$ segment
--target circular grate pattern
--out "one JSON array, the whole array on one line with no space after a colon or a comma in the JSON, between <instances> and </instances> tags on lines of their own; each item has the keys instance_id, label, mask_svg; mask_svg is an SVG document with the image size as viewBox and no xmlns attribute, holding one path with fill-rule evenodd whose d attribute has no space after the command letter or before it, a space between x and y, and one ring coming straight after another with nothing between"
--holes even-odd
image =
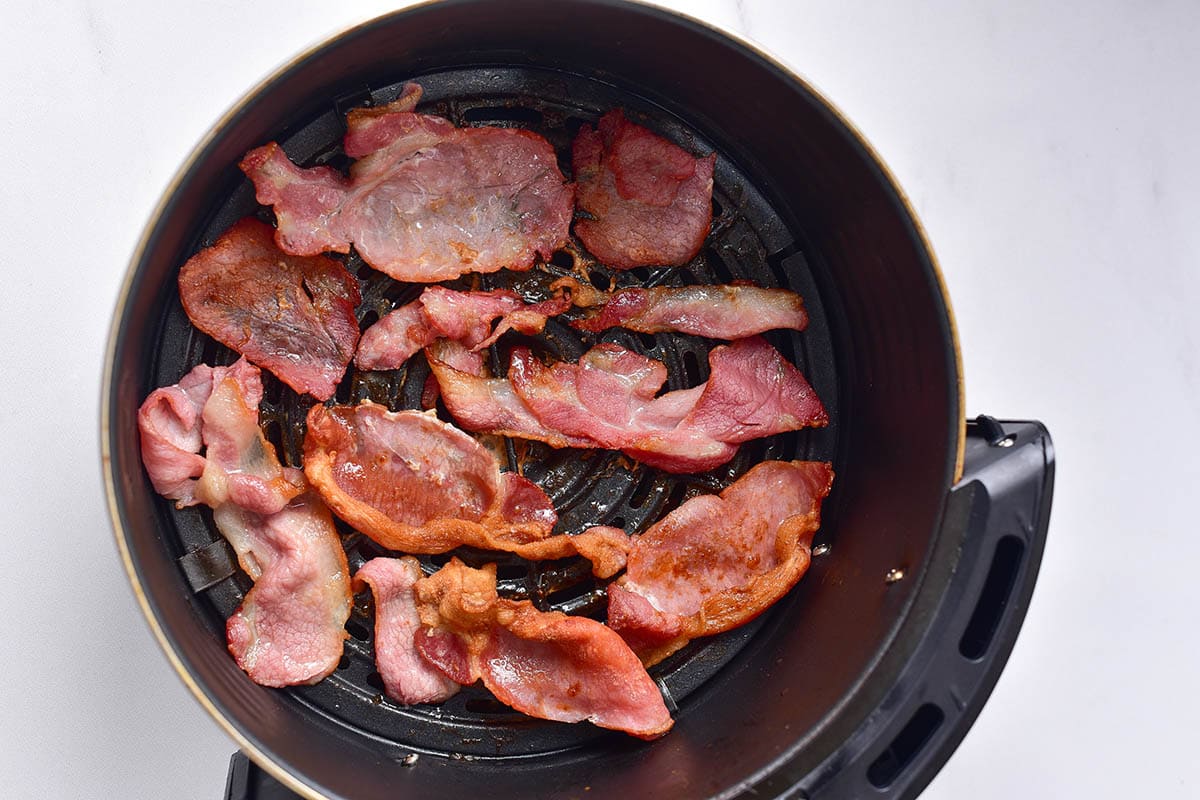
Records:
<instances>
[{"instance_id":1,"label":"circular grate pattern","mask_svg":"<svg viewBox=\"0 0 1200 800\"><path fill-rule=\"evenodd\" d=\"M830 412L831 424L824 430L795 432L744 444L733 461L708 473L672 476L609 451L555 450L539 443L485 437L506 468L519 470L547 492L560 516L556 532L576 533L598 523L640 532L689 497L719 491L755 464L766 459L833 459L838 419L832 346L819 296L803 258L782 223L732 163L719 154L715 173L712 230L699 256L683 267L612 271L596 263L576 240L531 272L468 276L447 285L457 288L512 288L530 300L544 299L555 277L584 274L596 288L724 283L740 279L801 292L811 319L805 333L773 332L767 338L807 376ZM284 690L313 711L399 746L469 758L537 753L580 745L609 733L587 726L533 721L496 702L484 689L472 686L442 705L402 707L386 698L373 663L373 618L369 593L356 596L344 657L336 673L316 686ZM545 136L556 149L563 172L570 177L570 144L579 128L615 107L697 154L714 150L699 132L649 102L588 77L518 68L475 68L415 76L426 92L419 111L441 115L460 125L520 126ZM677 334L644 335L615 329L595 336L569 328L570 311L533 338L508 333L489 352L494 373L503 375L511 347L521 343L550 358L573 361L597 341L614 342L666 363L669 390L692 387L708 378L707 352L719 342ZM527 562L512 556L463 548L453 554L420 557L427 574L456 555L473 566L496 561L502 595L531 601L539 608L604 619L606 582L593 579L587 561ZM344 112L352 106L394 100L403 84L398 82L332 100L328 111L292 129L280 142L293 160L306 166L325 163L344 169L349 163L340 146ZM754 622L726 634L695 642L651 670L672 707L719 670L759 628ZM238 356L191 327L173 288L159 338L187 344L161 348L155 374L159 385L172 383L197 363L230 364ZM429 368L420 354L401 369L387 372L348 371L333 401L341 404L369 399L393 409L418 408ZM263 426L285 462L299 467L309 396L299 396L264 370ZM353 252L344 262L360 282L363 298L358 314L364 328L395 307L417 298L422 286L398 282L368 267ZM164 500L162 507L180 556L221 539L206 509L176 510ZM257 205L247 180L228 197L215 198L211 218L197 239L195 250L212 243L234 220L251 213L270 220L270 211ZM240 573L203 591L212 615L214 635L223 636L225 618L235 610L251 583ZM391 554L339 521L352 572L372 557ZM439 406L440 418L453 419Z\"/></svg>"}]
</instances>

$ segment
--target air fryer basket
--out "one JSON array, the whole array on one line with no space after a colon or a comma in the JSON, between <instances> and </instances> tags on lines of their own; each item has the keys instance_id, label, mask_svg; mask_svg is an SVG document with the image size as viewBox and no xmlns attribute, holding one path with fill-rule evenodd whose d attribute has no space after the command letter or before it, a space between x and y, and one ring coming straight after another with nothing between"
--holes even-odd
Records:
<instances>
[{"instance_id":1,"label":"air fryer basket","mask_svg":"<svg viewBox=\"0 0 1200 800\"><path fill-rule=\"evenodd\" d=\"M498 3L472 0L422 6L360 27L288 66L238 107L197 151L152 223L130 274L113 336L104 434L117 535L147 615L184 678L218 720L272 775L307 795L352 797L561 796L713 797L750 793L786 796L918 792L960 739L999 674L1032 589L1048 514L1053 452L1043 428L987 422L964 435L954 333L936 270L911 213L873 154L825 101L777 64L699 24L653 8L588 0ZM538 131L554 144L569 175L569 142L580 126L614 106L695 152L717 151L713 231L698 259L683 268L609 272L573 245L535 273L468 277L461 286L511 286L535 300L554 277L581 266L598 286L715 283L741 278L802 293L812 321L804 334L771 334L771 341L806 373L831 413L830 427L747 444L731 464L700 476L669 476L606 452L587 454L507 441L504 455L551 494L565 533L603 522L640 531L689 495L718 490L761 459L831 459L838 474L818 541L825 551L795 591L749 626L690 646L652 671L678 720L668 737L648 745L588 726L532 721L499 706L481 689L469 689L442 706L404 708L384 698L373 665L368 597L355 604L345 656L335 674L316 686L274 691L251 684L224 651L223 624L248 586L204 510L175 508L153 494L140 468L134 412L149 389L174 382L195 363L228 363L236 356L192 329L181 308L173 279L181 263L246 213L270 218L234 165L246 149L275 138L298 163L346 165L339 145L347 108L392 99L409 78L425 87L421 108L461 124L513 125ZM535 564L500 557L501 590L544 607L603 617L603 589L578 560ZM610 332L601 336L665 361L674 389L704 380L710 342L694 337ZM428 367L417 357L404 370L348 374L336 398L417 408ZM268 375L263 423L285 459L297 465L307 403ZM364 285L363 325L421 290L386 279L352 255L346 263ZM521 342L571 361L594 341L553 320L543 336ZM229 797L262 796L266 778L244 764L234 764ZM343 527L352 569L381 552L371 541ZM493 366L502 371L510 337L491 352ZM498 560L495 554L464 552L467 561ZM1011 516L1030 522L1014 534ZM447 558L423 558L430 571ZM958 483L965 446L968 472Z\"/></svg>"}]
</instances>

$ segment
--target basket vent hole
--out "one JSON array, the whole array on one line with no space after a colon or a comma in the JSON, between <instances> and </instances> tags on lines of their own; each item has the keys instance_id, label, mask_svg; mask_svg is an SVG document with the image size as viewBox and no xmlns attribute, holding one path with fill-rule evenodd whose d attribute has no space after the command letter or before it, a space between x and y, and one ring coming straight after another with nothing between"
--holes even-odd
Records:
<instances>
[{"instance_id":1,"label":"basket vent hole","mask_svg":"<svg viewBox=\"0 0 1200 800\"><path fill-rule=\"evenodd\" d=\"M887 789L911 763L934 735L944 720L945 714L937 705L926 703L917 709L913 715L888 746L871 764L867 770L867 777L871 784L878 789Z\"/></svg>"},{"instance_id":2,"label":"basket vent hole","mask_svg":"<svg viewBox=\"0 0 1200 800\"><path fill-rule=\"evenodd\" d=\"M695 352L691 350L687 350L683 355L684 368L688 386L693 387L699 385L701 381L699 362Z\"/></svg>"},{"instance_id":3,"label":"basket vent hole","mask_svg":"<svg viewBox=\"0 0 1200 800\"><path fill-rule=\"evenodd\" d=\"M367 676L365 680L368 685L381 692L385 692L385 688L381 675L376 671L372 670Z\"/></svg>"},{"instance_id":4,"label":"basket vent hole","mask_svg":"<svg viewBox=\"0 0 1200 800\"><path fill-rule=\"evenodd\" d=\"M573 270L575 262L574 256L569 251L563 250L557 250L552 255L550 261L551 264L564 270Z\"/></svg>"},{"instance_id":5,"label":"basket vent hole","mask_svg":"<svg viewBox=\"0 0 1200 800\"><path fill-rule=\"evenodd\" d=\"M369 629L364 625L356 620L352 619L347 621L345 627L348 633L354 638L360 641L366 641L370 640L371 636Z\"/></svg>"},{"instance_id":6,"label":"basket vent hole","mask_svg":"<svg viewBox=\"0 0 1200 800\"><path fill-rule=\"evenodd\" d=\"M483 106L469 109L463 113L463 119L467 122L492 124L505 122L525 126L539 126L544 120L543 113L535 109L517 106Z\"/></svg>"},{"instance_id":7,"label":"basket vent hole","mask_svg":"<svg viewBox=\"0 0 1200 800\"><path fill-rule=\"evenodd\" d=\"M590 281L594 287L602 291L608 291L612 286L612 280L606 273L598 271L592 271L589 275Z\"/></svg>"},{"instance_id":8,"label":"basket vent hole","mask_svg":"<svg viewBox=\"0 0 1200 800\"><path fill-rule=\"evenodd\" d=\"M637 486L635 490L628 500L628 505L632 508L642 508L654 487L654 483L650 480L642 480Z\"/></svg>"},{"instance_id":9,"label":"basket vent hole","mask_svg":"<svg viewBox=\"0 0 1200 800\"><path fill-rule=\"evenodd\" d=\"M1013 534L1001 538L997 543L991 564L977 603L959 644L960 653L967 659L978 660L986 654L992 642L1008 602L1023 560L1025 544Z\"/></svg>"},{"instance_id":10,"label":"basket vent hole","mask_svg":"<svg viewBox=\"0 0 1200 800\"><path fill-rule=\"evenodd\" d=\"M713 248L709 248L705 250L705 262L709 268L721 283L731 283L734 279L733 274L724 260L720 255L717 249Z\"/></svg>"}]
</instances>

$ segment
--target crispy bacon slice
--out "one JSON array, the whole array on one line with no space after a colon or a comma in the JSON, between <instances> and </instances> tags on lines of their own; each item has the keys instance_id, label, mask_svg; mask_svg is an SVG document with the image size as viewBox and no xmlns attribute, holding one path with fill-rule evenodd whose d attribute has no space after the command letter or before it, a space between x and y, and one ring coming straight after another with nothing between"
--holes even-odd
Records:
<instances>
[{"instance_id":1,"label":"crispy bacon slice","mask_svg":"<svg viewBox=\"0 0 1200 800\"><path fill-rule=\"evenodd\" d=\"M274 241L274 229L254 218L239 220L211 246L189 259L180 271L178 283L184 309L195 326L259 366L268 369L294 390L325 400L332 396L354 353L360 333L354 311L361 299L358 283L342 264L329 258L289 256L279 250Z\"/></svg>"},{"instance_id":2,"label":"crispy bacon slice","mask_svg":"<svg viewBox=\"0 0 1200 800\"><path fill-rule=\"evenodd\" d=\"M450 347L432 348L426 353L446 406L459 424L470 430L538 440L554 446L615 448L645 463L676 473L703 471L729 461L743 442L805 427L827 425L828 418L823 406L803 376L763 339L754 336L709 351L710 377L704 385L657 396L667 377L665 365L613 344L601 344L587 351L577 364L556 363L547 367L526 348L514 348L507 379L489 378L453 367Z\"/></svg>"},{"instance_id":3,"label":"crispy bacon slice","mask_svg":"<svg viewBox=\"0 0 1200 800\"><path fill-rule=\"evenodd\" d=\"M634 540L625 576L609 587L608 625L620 634L649 666L658 662L693 639L730 630L756 617L790 590L809 567L811 538L820 525L820 506L832 487L833 473L829 463L767 461L757 465L718 495L699 496L685 502Z\"/></svg>"},{"instance_id":4,"label":"crispy bacon slice","mask_svg":"<svg viewBox=\"0 0 1200 800\"><path fill-rule=\"evenodd\" d=\"M584 125L573 143L572 161L577 185L577 207L589 217L576 222L575 231L589 251L608 266L623 269L647 265L683 265L698 253L708 232L712 215L712 181L715 153L700 159L643 127L629 122L619 108L603 115L596 128Z\"/></svg>"},{"instance_id":5,"label":"crispy bacon slice","mask_svg":"<svg viewBox=\"0 0 1200 800\"><path fill-rule=\"evenodd\" d=\"M644 333L678 332L716 339L735 340L778 329L804 330L808 321L801 296L789 290L740 284L674 287L629 288L607 293L583 286L573 278L563 278L553 284L555 288L569 288L575 305L592 309L584 318L571 321L571 326L579 330L598 332L617 327Z\"/></svg>"},{"instance_id":6,"label":"crispy bacon slice","mask_svg":"<svg viewBox=\"0 0 1200 800\"><path fill-rule=\"evenodd\" d=\"M332 671L340 660L350 606L349 577L345 555L328 510L312 492L307 492L302 472L283 468L258 425L258 409L262 396L261 372L244 358L229 367L197 366L177 385L152 392L138 415L145 465L156 488L183 503L204 502L213 508L214 524L234 549L242 568L256 583L227 624L227 644L239 665L255 682L272 687L316 682Z\"/></svg>"},{"instance_id":7,"label":"crispy bacon slice","mask_svg":"<svg viewBox=\"0 0 1200 800\"><path fill-rule=\"evenodd\" d=\"M429 664L417 651L413 637L420 625L414 594L414 584L423 577L419 562L410 555L399 559L375 558L360 567L353 578L356 591L369 586L375 597L375 662L388 696L404 704L433 703L444 701L458 692L460 685Z\"/></svg>"},{"instance_id":8,"label":"crispy bacon slice","mask_svg":"<svg viewBox=\"0 0 1200 800\"><path fill-rule=\"evenodd\" d=\"M230 501L214 509L215 524L237 552L240 566L255 582L239 608L227 621L227 644L239 666L258 684L275 687L315 683L333 672L342 656L346 622L352 603L347 560L328 509L312 491L303 492L278 512L264 516ZM290 476L303 491L304 478L297 469Z\"/></svg>"},{"instance_id":9,"label":"crispy bacon slice","mask_svg":"<svg viewBox=\"0 0 1200 800\"><path fill-rule=\"evenodd\" d=\"M358 406L313 407L309 413L304 452L305 473L335 513L386 548L411 553L441 553L462 545L512 552L529 559L552 559L580 555L593 560L593 570L604 578L622 568L627 538L615 529L597 528L575 536L550 534L557 517L548 497L535 484L514 473L501 473L493 455L475 440L430 414L414 411L389 412L385 407L366 402Z\"/></svg>"},{"instance_id":10,"label":"crispy bacon slice","mask_svg":"<svg viewBox=\"0 0 1200 800\"><path fill-rule=\"evenodd\" d=\"M497 598L494 563L476 571L454 558L448 565L416 585L417 607L423 627L415 635L416 650L449 677L465 685L480 680L501 701L524 713L540 718L569 722L587 720L601 727L620 730L648 740L663 735L674 724L658 690L637 657L616 633L594 620L538 610L528 601L514 601Z\"/></svg>"},{"instance_id":11,"label":"crispy bacon slice","mask_svg":"<svg viewBox=\"0 0 1200 800\"><path fill-rule=\"evenodd\" d=\"M418 299L387 314L363 334L354 361L360 369L377 370L397 369L418 351L440 339L454 340L474 352L489 345L511 328L527 334L541 333L548 317L558 315L572 306L567 292L558 292L556 296L540 303L526 304L517 293L506 290L476 291L458 291L439 286L432 286L425 289ZM493 332L492 323L497 319L501 320Z\"/></svg>"},{"instance_id":12,"label":"crispy bacon slice","mask_svg":"<svg viewBox=\"0 0 1200 800\"><path fill-rule=\"evenodd\" d=\"M273 206L279 223L276 240L283 251L297 255L313 255L326 251L347 252L351 244L368 264L403 282L431 282L454 278L467 272L493 272L500 269L528 270L539 255L545 259L567 241L574 192L559 170L554 150L545 139L529 131L488 127L459 129L443 118L412 112L422 92L418 85L408 84L401 99L381 108L356 109L348 115L344 149L355 161L348 178L328 167L302 169L292 164L279 146L273 142L247 153L240 166L255 185L258 201Z\"/></svg>"}]
</instances>

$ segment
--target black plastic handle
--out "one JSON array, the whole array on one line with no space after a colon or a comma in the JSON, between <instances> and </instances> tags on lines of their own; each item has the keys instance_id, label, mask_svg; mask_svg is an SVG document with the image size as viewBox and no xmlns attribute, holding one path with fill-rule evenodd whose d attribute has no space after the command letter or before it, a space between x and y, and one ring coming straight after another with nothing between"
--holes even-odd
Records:
<instances>
[{"instance_id":1,"label":"black plastic handle","mask_svg":"<svg viewBox=\"0 0 1200 800\"><path fill-rule=\"evenodd\" d=\"M1039 422L1003 422L984 416L969 423L963 479L949 492L942 529L944 546L957 546L960 554L943 595L933 610L926 633L893 689L870 718L819 768L781 796L791 800L832 800L844 798L914 798L925 788L961 742L992 691L1014 645L1030 601L1046 541L1054 477L1054 450L1048 430Z\"/></svg>"},{"instance_id":2,"label":"black plastic handle","mask_svg":"<svg viewBox=\"0 0 1200 800\"><path fill-rule=\"evenodd\" d=\"M1007 661L1028 608L1046 541L1054 476L1054 450L1048 430L1039 422L1001 422L985 416L968 423L964 476L947 497L940 546L956 547L960 555L933 612L923 639L892 690L878 709L822 766L777 796L786 800L835 800L854 798L916 798L953 753L980 712ZM290 800L295 797L239 752L231 760L225 800Z\"/></svg>"}]
</instances>

